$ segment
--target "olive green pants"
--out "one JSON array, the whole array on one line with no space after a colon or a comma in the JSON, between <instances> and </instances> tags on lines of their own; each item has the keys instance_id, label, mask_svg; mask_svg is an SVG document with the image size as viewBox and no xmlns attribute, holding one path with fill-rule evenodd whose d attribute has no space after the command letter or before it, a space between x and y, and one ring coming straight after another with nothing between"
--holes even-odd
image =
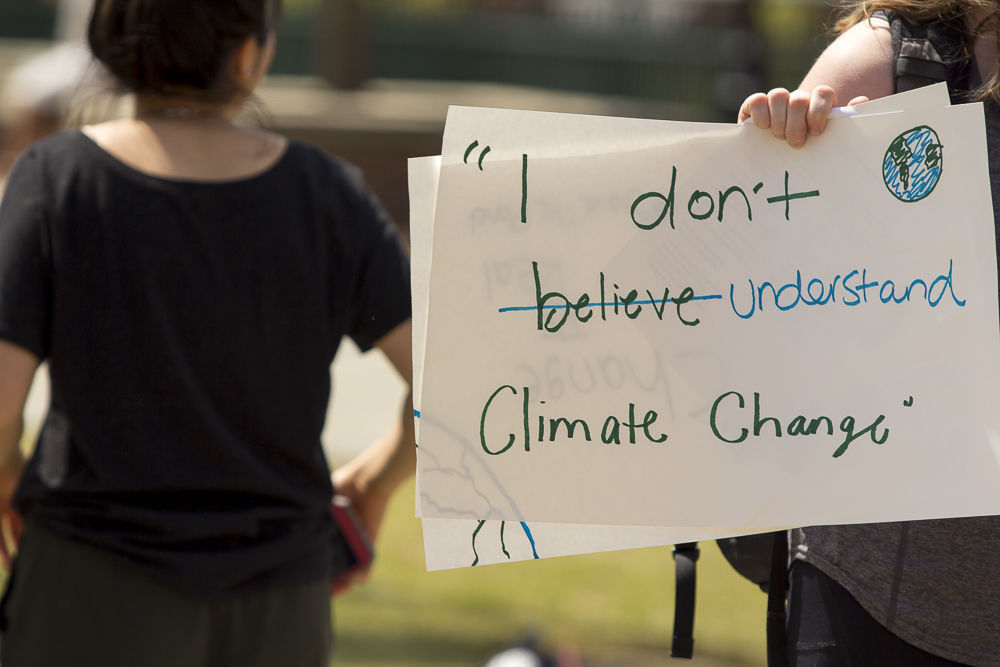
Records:
<instances>
[{"instance_id":1,"label":"olive green pants","mask_svg":"<svg viewBox=\"0 0 1000 667\"><path fill-rule=\"evenodd\" d=\"M112 555L29 524L25 531L0 612L0 666L9 667L328 667L332 642L329 582L260 587L231 593L196 596L181 594Z\"/></svg>"}]
</instances>

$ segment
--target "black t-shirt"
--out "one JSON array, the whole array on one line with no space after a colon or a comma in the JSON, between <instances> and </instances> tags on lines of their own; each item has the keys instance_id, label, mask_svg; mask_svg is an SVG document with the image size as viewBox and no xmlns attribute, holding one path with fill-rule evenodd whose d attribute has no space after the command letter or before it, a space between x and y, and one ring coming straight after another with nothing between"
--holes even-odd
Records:
<instances>
[{"instance_id":1,"label":"black t-shirt","mask_svg":"<svg viewBox=\"0 0 1000 667\"><path fill-rule=\"evenodd\" d=\"M59 533L105 548L180 586L212 590L260 580L303 580L326 576L331 486L320 439L330 392L329 367L343 334L365 349L410 316L408 261L392 224L362 182L356 170L304 144L292 142L276 164L259 175L236 181L204 183L152 177L120 162L79 131L52 136L27 151L12 172L0 212L0 337L49 360L52 393L49 413L15 499L15 506L27 517Z\"/></svg>"}]
</instances>

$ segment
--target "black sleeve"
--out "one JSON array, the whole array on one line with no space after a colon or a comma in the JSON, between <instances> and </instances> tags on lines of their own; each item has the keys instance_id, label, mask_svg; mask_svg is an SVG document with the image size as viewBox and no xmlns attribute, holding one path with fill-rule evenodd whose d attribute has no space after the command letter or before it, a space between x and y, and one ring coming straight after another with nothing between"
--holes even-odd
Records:
<instances>
[{"instance_id":1,"label":"black sleeve","mask_svg":"<svg viewBox=\"0 0 1000 667\"><path fill-rule=\"evenodd\" d=\"M360 236L358 264L359 274L355 282L354 311L348 330L350 336L362 351L370 349L377 341L411 316L409 259L396 226L370 190L363 183L359 185L355 224Z\"/></svg>"},{"instance_id":2,"label":"black sleeve","mask_svg":"<svg viewBox=\"0 0 1000 667\"><path fill-rule=\"evenodd\" d=\"M47 358L49 350L49 338L51 266L47 228L44 213L44 193L38 156L30 149L16 163L10 175L0 208L0 338L28 350L40 359Z\"/></svg>"}]
</instances>

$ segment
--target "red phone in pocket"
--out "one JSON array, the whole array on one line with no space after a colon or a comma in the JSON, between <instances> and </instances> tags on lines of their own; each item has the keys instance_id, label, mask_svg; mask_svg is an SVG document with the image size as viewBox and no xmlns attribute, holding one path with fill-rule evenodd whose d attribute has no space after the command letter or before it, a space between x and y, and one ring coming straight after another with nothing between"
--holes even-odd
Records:
<instances>
[{"instance_id":1,"label":"red phone in pocket","mask_svg":"<svg viewBox=\"0 0 1000 667\"><path fill-rule=\"evenodd\" d=\"M336 529L334 534L332 549L331 592L336 593L347 588L352 580L369 569L374 557L374 551L371 539L355 511L349 498L335 494L330 506Z\"/></svg>"}]
</instances>

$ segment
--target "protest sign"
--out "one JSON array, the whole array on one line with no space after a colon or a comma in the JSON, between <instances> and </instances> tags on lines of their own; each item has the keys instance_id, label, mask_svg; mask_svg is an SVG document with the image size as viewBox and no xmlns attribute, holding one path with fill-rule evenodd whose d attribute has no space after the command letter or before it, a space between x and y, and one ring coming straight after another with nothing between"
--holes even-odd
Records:
<instances>
[{"instance_id":1,"label":"protest sign","mask_svg":"<svg viewBox=\"0 0 1000 667\"><path fill-rule=\"evenodd\" d=\"M420 425L420 513L425 517L657 526L754 526L915 518L981 513L996 507L989 404L995 397L989 381L996 369L996 282L981 115L976 107L920 111L926 121L914 125L909 113L836 123L806 151L794 152L749 128L456 109L449 121L434 224ZM526 147L506 154L495 140L455 139L472 128ZM912 124L885 140L876 168L866 167L878 138L899 124ZM966 493L930 501L960 481ZM911 142L919 147L917 162L903 160ZM877 175L881 192L859 177ZM843 487L870 479L866 489ZM942 471L941 456L957 467Z\"/></svg>"},{"instance_id":2,"label":"protest sign","mask_svg":"<svg viewBox=\"0 0 1000 667\"><path fill-rule=\"evenodd\" d=\"M427 568L432 570L614 550L667 545L679 542L694 541L750 532L744 528L708 528L704 529L566 524L533 522L507 525L505 521L470 519L446 519L424 518L422 522ZM415 406L420 406L428 299L428 288L433 236L433 219L441 157L410 158L409 162L411 263L413 276L413 323L414 351L413 398ZM415 436L420 440L420 418L415 420Z\"/></svg>"}]
</instances>

